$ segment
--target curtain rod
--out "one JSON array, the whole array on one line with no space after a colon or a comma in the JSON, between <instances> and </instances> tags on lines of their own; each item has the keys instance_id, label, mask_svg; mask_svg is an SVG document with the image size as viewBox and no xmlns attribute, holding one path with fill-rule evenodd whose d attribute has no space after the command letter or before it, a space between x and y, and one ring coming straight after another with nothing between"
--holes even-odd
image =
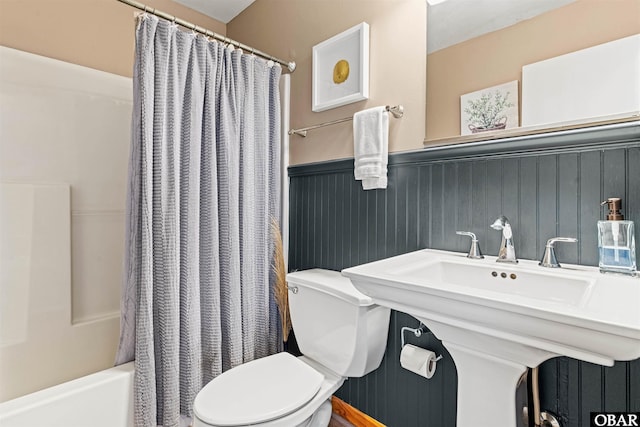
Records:
<instances>
[{"instance_id":1,"label":"curtain rod","mask_svg":"<svg viewBox=\"0 0 640 427\"><path fill-rule=\"evenodd\" d=\"M260 57L273 61L285 66L290 72L294 72L296 68L296 63L292 61L290 62L279 59L254 48L221 35L181 19L169 14L133 0L116 0L122 3L143 11L173 22L181 26L215 39L222 42L231 44Z\"/></svg>"},{"instance_id":2,"label":"curtain rod","mask_svg":"<svg viewBox=\"0 0 640 427\"><path fill-rule=\"evenodd\" d=\"M307 137L307 131L327 126L345 122L353 120L353 117L347 117L345 118L339 119L314 125L308 127L297 129L292 129L287 132L290 136L295 134L303 137ZM400 118L404 115L404 110L403 105L391 106L385 106L385 111L390 113L396 118Z\"/></svg>"}]
</instances>

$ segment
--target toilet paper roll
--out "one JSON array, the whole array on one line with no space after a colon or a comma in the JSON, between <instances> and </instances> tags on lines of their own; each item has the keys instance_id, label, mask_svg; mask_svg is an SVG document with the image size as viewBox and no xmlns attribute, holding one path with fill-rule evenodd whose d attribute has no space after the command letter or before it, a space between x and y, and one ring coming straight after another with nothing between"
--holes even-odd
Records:
<instances>
[{"instance_id":1,"label":"toilet paper roll","mask_svg":"<svg viewBox=\"0 0 640 427\"><path fill-rule=\"evenodd\" d=\"M434 352L409 344L405 344L401 351L400 358L400 363L403 368L429 379L433 377L436 369L436 363L438 358Z\"/></svg>"}]
</instances>

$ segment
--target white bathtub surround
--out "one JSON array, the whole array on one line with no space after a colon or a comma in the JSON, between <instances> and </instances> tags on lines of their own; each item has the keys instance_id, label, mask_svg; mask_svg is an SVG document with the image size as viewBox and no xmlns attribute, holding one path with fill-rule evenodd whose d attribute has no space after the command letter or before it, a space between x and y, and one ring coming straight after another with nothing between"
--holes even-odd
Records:
<instances>
[{"instance_id":1,"label":"white bathtub surround","mask_svg":"<svg viewBox=\"0 0 640 427\"><path fill-rule=\"evenodd\" d=\"M64 184L18 184L0 183L0 360L0 395L3 400L21 395L83 375L88 371L100 369L101 364L108 366L112 363L114 342L117 337L117 317L94 322L71 324L71 242L70 187Z\"/></svg>"},{"instance_id":2,"label":"white bathtub surround","mask_svg":"<svg viewBox=\"0 0 640 427\"><path fill-rule=\"evenodd\" d=\"M0 348L16 345L26 341L29 324L28 314L29 310L30 279L32 272L32 256L34 225L34 209L36 189L34 185L6 184L0 183L0 330ZM62 201L68 201L68 187L59 188ZM68 223L68 213L64 209L60 219L63 223ZM67 236L63 236L63 240L68 240Z\"/></svg>"},{"instance_id":3,"label":"white bathtub surround","mask_svg":"<svg viewBox=\"0 0 640 427\"><path fill-rule=\"evenodd\" d=\"M125 187L131 107L131 79L0 46L0 210L0 388L0 402L112 366L118 334L123 242Z\"/></svg>"},{"instance_id":4,"label":"white bathtub surround","mask_svg":"<svg viewBox=\"0 0 640 427\"><path fill-rule=\"evenodd\" d=\"M280 120L278 86L281 69L253 56L180 30L173 23L143 14L137 25L133 126L127 209L122 325L118 362L132 361L135 351L134 420L137 427L178 427L181 415L191 415L194 397L206 383L229 368L279 351L281 347L278 313L270 291L270 274L273 245L270 238L270 217L280 218Z\"/></svg>"}]
</instances>

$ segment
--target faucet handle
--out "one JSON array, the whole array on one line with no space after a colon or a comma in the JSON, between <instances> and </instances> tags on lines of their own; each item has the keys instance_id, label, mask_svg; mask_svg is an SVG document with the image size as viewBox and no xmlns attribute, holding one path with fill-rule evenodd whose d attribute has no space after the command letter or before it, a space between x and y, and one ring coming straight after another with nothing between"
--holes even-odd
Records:
<instances>
[{"instance_id":1,"label":"faucet handle","mask_svg":"<svg viewBox=\"0 0 640 427\"><path fill-rule=\"evenodd\" d=\"M475 234L471 232L467 231L456 231L456 234L465 236L469 236L471 239L471 244L469 252L466 258L479 259L483 259L484 257L481 252L480 248L479 243Z\"/></svg>"},{"instance_id":2,"label":"faucet handle","mask_svg":"<svg viewBox=\"0 0 640 427\"><path fill-rule=\"evenodd\" d=\"M578 239L570 237L555 237L547 240L544 253L539 265L544 267L555 268L560 268L561 266L558 262L555 253L555 249L554 244L557 242L563 242L574 243L578 242Z\"/></svg>"}]
</instances>

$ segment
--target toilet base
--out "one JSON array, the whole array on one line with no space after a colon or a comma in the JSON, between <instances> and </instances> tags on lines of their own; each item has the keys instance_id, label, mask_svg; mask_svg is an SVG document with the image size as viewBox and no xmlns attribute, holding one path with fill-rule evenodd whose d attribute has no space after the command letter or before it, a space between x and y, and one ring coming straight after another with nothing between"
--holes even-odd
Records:
<instances>
[{"instance_id":1,"label":"toilet base","mask_svg":"<svg viewBox=\"0 0 640 427\"><path fill-rule=\"evenodd\" d=\"M332 406L330 398L324 402L312 416L308 419L306 424L304 424L304 427L326 427L329 425L332 414Z\"/></svg>"}]
</instances>

